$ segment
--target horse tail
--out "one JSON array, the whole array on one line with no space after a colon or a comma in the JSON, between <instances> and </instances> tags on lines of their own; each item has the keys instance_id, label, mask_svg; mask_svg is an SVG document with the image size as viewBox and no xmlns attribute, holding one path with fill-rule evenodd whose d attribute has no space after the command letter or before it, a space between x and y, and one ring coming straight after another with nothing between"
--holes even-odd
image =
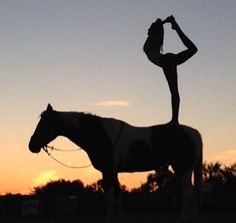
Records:
<instances>
[{"instance_id":1,"label":"horse tail","mask_svg":"<svg viewBox=\"0 0 236 223\"><path fill-rule=\"evenodd\" d=\"M200 138L199 139L199 143L196 149L198 150L197 158L196 163L194 169L194 185L196 193L197 198L197 202L199 206L201 202L201 194L202 178L202 174L203 156L203 147L202 140L200 135L199 133Z\"/></svg>"}]
</instances>

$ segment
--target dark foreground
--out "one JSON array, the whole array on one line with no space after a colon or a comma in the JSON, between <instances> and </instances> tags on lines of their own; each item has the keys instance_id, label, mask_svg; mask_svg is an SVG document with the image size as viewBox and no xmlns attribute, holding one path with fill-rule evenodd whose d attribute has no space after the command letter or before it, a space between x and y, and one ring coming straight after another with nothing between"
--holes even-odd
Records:
<instances>
[{"instance_id":1,"label":"dark foreground","mask_svg":"<svg viewBox=\"0 0 236 223\"><path fill-rule=\"evenodd\" d=\"M59 216L61 217L0 217L0 223L55 223L106 223L106 219L105 218L100 216L99 217L93 216L95 217L85 217L87 216L82 217L78 216L78 217L74 216L70 217L71 216L63 217ZM162 223L173 223L175 222L177 217L176 214L159 214L153 215L155 214L151 215L134 215L126 216L126 218L121 220L118 220L115 222L120 223L155 223L153 222ZM207 213L203 213L205 214L200 214L198 223L235 223L236 221L236 213L213 213L209 214Z\"/></svg>"}]
</instances>

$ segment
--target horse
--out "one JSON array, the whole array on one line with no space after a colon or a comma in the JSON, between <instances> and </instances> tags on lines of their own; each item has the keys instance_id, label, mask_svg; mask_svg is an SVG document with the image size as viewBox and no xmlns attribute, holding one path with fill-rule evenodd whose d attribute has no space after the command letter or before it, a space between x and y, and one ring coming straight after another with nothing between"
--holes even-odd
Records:
<instances>
[{"instance_id":1,"label":"horse","mask_svg":"<svg viewBox=\"0 0 236 223\"><path fill-rule=\"evenodd\" d=\"M113 222L116 212L123 213L120 195L121 191L119 186L118 173L125 172L139 172L152 170L157 171L166 166L171 166L174 172L175 176L179 179L183 198L178 222L194 222L197 214L197 194L199 194L202 178L202 141L200 133L197 130L185 125L174 125L166 124L143 127L139 127L133 126L123 121L112 118L106 118L87 113L79 112L55 111L49 103L46 110L42 112L40 120L29 142L29 150L34 153L39 153L41 149L45 147L58 136L66 137L81 148L85 150L94 168L102 173L102 185L104 190L106 205L108 222ZM194 186L192 182L192 175L194 172Z\"/></svg>"}]
</instances>

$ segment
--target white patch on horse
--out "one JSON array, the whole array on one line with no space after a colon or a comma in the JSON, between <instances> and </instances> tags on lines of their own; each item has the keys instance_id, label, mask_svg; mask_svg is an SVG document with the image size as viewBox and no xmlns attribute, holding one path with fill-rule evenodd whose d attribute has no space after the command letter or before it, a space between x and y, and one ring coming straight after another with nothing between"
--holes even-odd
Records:
<instances>
[{"instance_id":1,"label":"white patch on horse","mask_svg":"<svg viewBox=\"0 0 236 223\"><path fill-rule=\"evenodd\" d=\"M195 162L197 161L200 156L201 152L202 145L202 141L198 139L201 139L200 134L197 130L190 127L189 126L181 125L184 130L189 136L192 140L194 145L194 148L196 153Z\"/></svg>"},{"instance_id":2,"label":"white patch on horse","mask_svg":"<svg viewBox=\"0 0 236 223\"><path fill-rule=\"evenodd\" d=\"M119 163L124 161L129 157L130 153L130 146L132 142L139 141L145 141L149 146L150 150L152 149L150 139L151 141L151 129L147 127L148 128L141 128L132 126L126 123L123 123L114 119L105 119L103 122L104 127L106 132L109 136L112 142L113 146L113 155L115 166L116 167L117 167Z\"/></svg>"},{"instance_id":3,"label":"white patch on horse","mask_svg":"<svg viewBox=\"0 0 236 223\"><path fill-rule=\"evenodd\" d=\"M107 118L102 120L103 128L104 126L105 131L108 135L109 136L112 143L114 145L115 143L118 139L120 133L122 133L119 131L122 131L123 122L119 121L115 119L109 118Z\"/></svg>"}]
</instances>

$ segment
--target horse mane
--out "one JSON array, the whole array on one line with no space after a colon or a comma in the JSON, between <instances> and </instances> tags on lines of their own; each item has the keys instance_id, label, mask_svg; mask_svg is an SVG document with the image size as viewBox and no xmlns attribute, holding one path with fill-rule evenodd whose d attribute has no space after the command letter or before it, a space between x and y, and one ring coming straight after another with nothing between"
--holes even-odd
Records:
<instances>
[{"instance_id":1,"label":"horse mane","mask_svg":"<svg viewBox=\"0 0 236 223\"><path fill-rule=\"evenodd\" d=\"M83 118L92 118L90 119L97 118L101 118L101 117L95 114L93 114L89 112L84 112L70 111L66 111L66 113L73 113L77 114ZM49 112L46 110L42 112L41 111L40 117L42 117ZM56 111L56 110L53 112L58 112L60 111Z\"/></svg>"},{"instance_id":2,"label":"horse mane","mask_svg":"<svg viewBox=\"0 0 236 223\"><path fill-rule=\"evenodd\" d=\"M96 117L100 117L98 115L88 112L78 112L81 116L85 117L89 117L93 118Z\"/></svg>"},{"instance_id":3,"label":"horse mane","mask_svg":"<svg viewBox=\"0 0 236 223\"><path fill-rule=\"evenodd\" d=\"M80 120L83 120L81 121L86 120L93 121L97 121L102 119L103 118L95 114L84 112L78 112L79 116L80 116Z\"/></svg>"}]
</instances>

